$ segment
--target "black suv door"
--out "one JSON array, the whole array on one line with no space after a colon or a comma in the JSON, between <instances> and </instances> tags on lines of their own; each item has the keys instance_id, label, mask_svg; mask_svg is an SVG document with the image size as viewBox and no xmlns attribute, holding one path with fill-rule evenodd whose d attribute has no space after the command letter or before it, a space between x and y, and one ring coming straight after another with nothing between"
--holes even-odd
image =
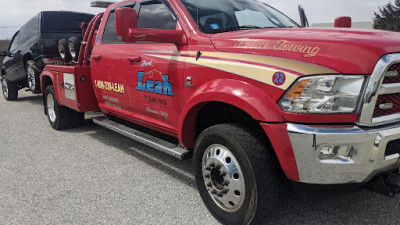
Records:
<instances>
[{"instance_id":1,"label":"black suv door","mask_svg":"<svg viewBox=\"0 0 400 225\"><path fill-rule=\"evenodd\" d=\"M11 54L12 56L10 57L8 56L4 58L3 64L8 80L12 82L16 81L19 77L18 74L23 73L24 73L24 68L22 56L21 52L21 48L20 50L19 47L20 32L18 31L13 37L8 50Z\"/></svg>"}]
</instances>

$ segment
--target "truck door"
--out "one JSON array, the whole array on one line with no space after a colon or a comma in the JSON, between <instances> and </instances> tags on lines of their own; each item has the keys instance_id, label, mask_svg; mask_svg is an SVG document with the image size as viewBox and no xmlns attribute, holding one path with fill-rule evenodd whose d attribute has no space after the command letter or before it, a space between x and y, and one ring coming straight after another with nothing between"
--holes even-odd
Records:
<instances>
[{"instance_id":1,"label":"truck door","mask_svg":"<svg viewBox=\"0 0 400 225\"><path fill-rule=\"evenodd\" d=\"M114 12L111 12L104 30L101 44L96 46L93 55L101 55L101 63L96 66L95 72L96 79L102 78L105 81L111 82L113 88L123 84L124 93L112 93L109 91L102 91L103 104L108 104L123 111L124 115L129 115L129 119L137 123L144 125L149 125L172 134L176 133L182 104L183 72L184 64L173 60L185 46L178 46L172 43L160 43L139 41L135 43L123 43L116 37L115 30L115 21ZM176 16L168 2L155 0L138 2L134 7L138 14L138 28L169 29L181 29Z\"/></svg>"}]
</instances>

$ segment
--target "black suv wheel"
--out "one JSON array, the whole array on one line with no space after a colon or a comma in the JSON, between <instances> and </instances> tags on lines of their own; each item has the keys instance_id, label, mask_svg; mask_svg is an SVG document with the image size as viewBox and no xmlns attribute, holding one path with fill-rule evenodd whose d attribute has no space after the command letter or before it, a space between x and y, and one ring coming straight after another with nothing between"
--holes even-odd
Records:
<instances>
[{"instance_id":1,"label":"black suv wheel","mask_svg":"<svg viewBox=\"0 0 400 225\"><path fill-rule=\"evenodd\" d=\"M40 69L35 65L34 61L30 60L26 63L26 71L27 75L28 87L31 92L35 94L39 94L40 92L40 77L39 79L40 73Z\"/></svg>"},{"instance_id":2,"label":"black suv wheel","mask_svg":"<svg viewBox=\"0 0 400 225\"><path fill-rule=\"evenodd\" d=\"M12 101L17 99L18 95L18 89L16 84L9 81L6 76L1 77L2 91L4 98L8 101Z\"/></svg>"}]
</instances>

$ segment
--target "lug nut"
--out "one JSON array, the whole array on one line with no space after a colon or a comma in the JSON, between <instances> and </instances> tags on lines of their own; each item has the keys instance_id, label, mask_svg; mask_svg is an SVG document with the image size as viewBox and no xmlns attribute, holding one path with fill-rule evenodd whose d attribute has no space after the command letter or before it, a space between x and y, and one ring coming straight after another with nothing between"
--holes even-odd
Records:
<instances>
[{"instance_id":1,"label":"lug nut","mask_svg":"<svg viewBox=\"0 0 400 225\"><path fill-rule=\"evenodd\" d=\"M211 192L211 194L215 194L213 195L217 194L217 192L214 188Z\"/></svg>"},{"instance_id":2,"label":"lug nut","mask_svg":"<svg viewBox=\"0 0 400 225\"><path fill-rule=\"evenodd\" d=\"M210 178L210 174L205 174L206 179L207 178Z\"/></svg>"},{"instance_id":3,"label":"lug nut","mask_svg":"<svg viewBox=\"0 0 400 225\"><path fill-rule=\"evenodd\" d=\"M206 167L205 169L209 171L211 170L211 167Z\"/></svg>"},{"instance_id":4,"label":"lug nut","mask_svg":"<svg viewBox=\"0 0 400 225\"><path fill-rule=\"evenodd\" d=\"M221 176L226 176L227 174L226 170L225 172L224 170L222 173L221 171Z\"/></svg>"},{"instance_id":5,"label":"lug nut","mask_svg":"<svg viewBox=\"0 0 400 225\"><path fill-rule=\"evenodd\" d=\"M221 192L224 194L227 194L229 191L229 189L225 189Z\"/></svg>"},{"instance_id":6,"label":"lug nut","mask_svg":"<svg viewBox=\"0 0 400 225\"><path fill-rule=\"evenodd\" d=\"M222 191L221 193L220 191L217 195L218 197L222 197L223 195Z\"/></svg>"},{"instance_id":7,"label":"lug nut","mask_svg":"<svg viewBox=\"0 0 400 225\"><path fill-rule=\"evenodd\" d=\"M228 181L224 181L223 185L224 183L224 186L227 186L231 183Z\"/></svg>"},{"instance_id":8,"label":"lug nut","mask_svg":"<svg viewBox=\"0 0 400 225\"><path fill-rule=\"evenodd\" d=\"M214 168L219 169L222 167L219 163L217 166L216 164L216 167Z\"/></svg>"},{"instance_id":9,"label":"lug nut","mask_svg":"<svg viewBox=\"0 0 400 225\"><path fill-rule=\"evenodd\" d=\"M211 167L215 167L215 163L213 161L210 165Z\"/></svg>"},{"instance_id":10,"label":"lug nut","mask_svg":"<svg viewBox=\"0 0 400 225\"><path fill-rule=\"evenodd\" d=\"M210 182L208 183L207 184L208 187L212 187L212 183Z\"/></svg>"}]
</instances>

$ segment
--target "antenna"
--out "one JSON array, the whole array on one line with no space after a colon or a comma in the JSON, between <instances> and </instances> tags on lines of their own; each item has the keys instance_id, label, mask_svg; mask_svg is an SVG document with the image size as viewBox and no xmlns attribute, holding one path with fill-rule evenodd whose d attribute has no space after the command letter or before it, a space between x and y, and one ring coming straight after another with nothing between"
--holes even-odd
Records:
<instances>
[{"instance_id":1,"label":"antenna","mask_svg":"<svg viewBox=\"0 0 400 225\"><path fill-rule=\"evenodd\" d=\"M199 36L197 35L196 34L197 38L197 48L196 61L198 61L201 56L201 53L199 47ZM198 0L196 0L197 13L196 18L197 16L196 20L197 26L198 31L200 29L199 22L199 7Z\"/></svg>"}]
</instances>

